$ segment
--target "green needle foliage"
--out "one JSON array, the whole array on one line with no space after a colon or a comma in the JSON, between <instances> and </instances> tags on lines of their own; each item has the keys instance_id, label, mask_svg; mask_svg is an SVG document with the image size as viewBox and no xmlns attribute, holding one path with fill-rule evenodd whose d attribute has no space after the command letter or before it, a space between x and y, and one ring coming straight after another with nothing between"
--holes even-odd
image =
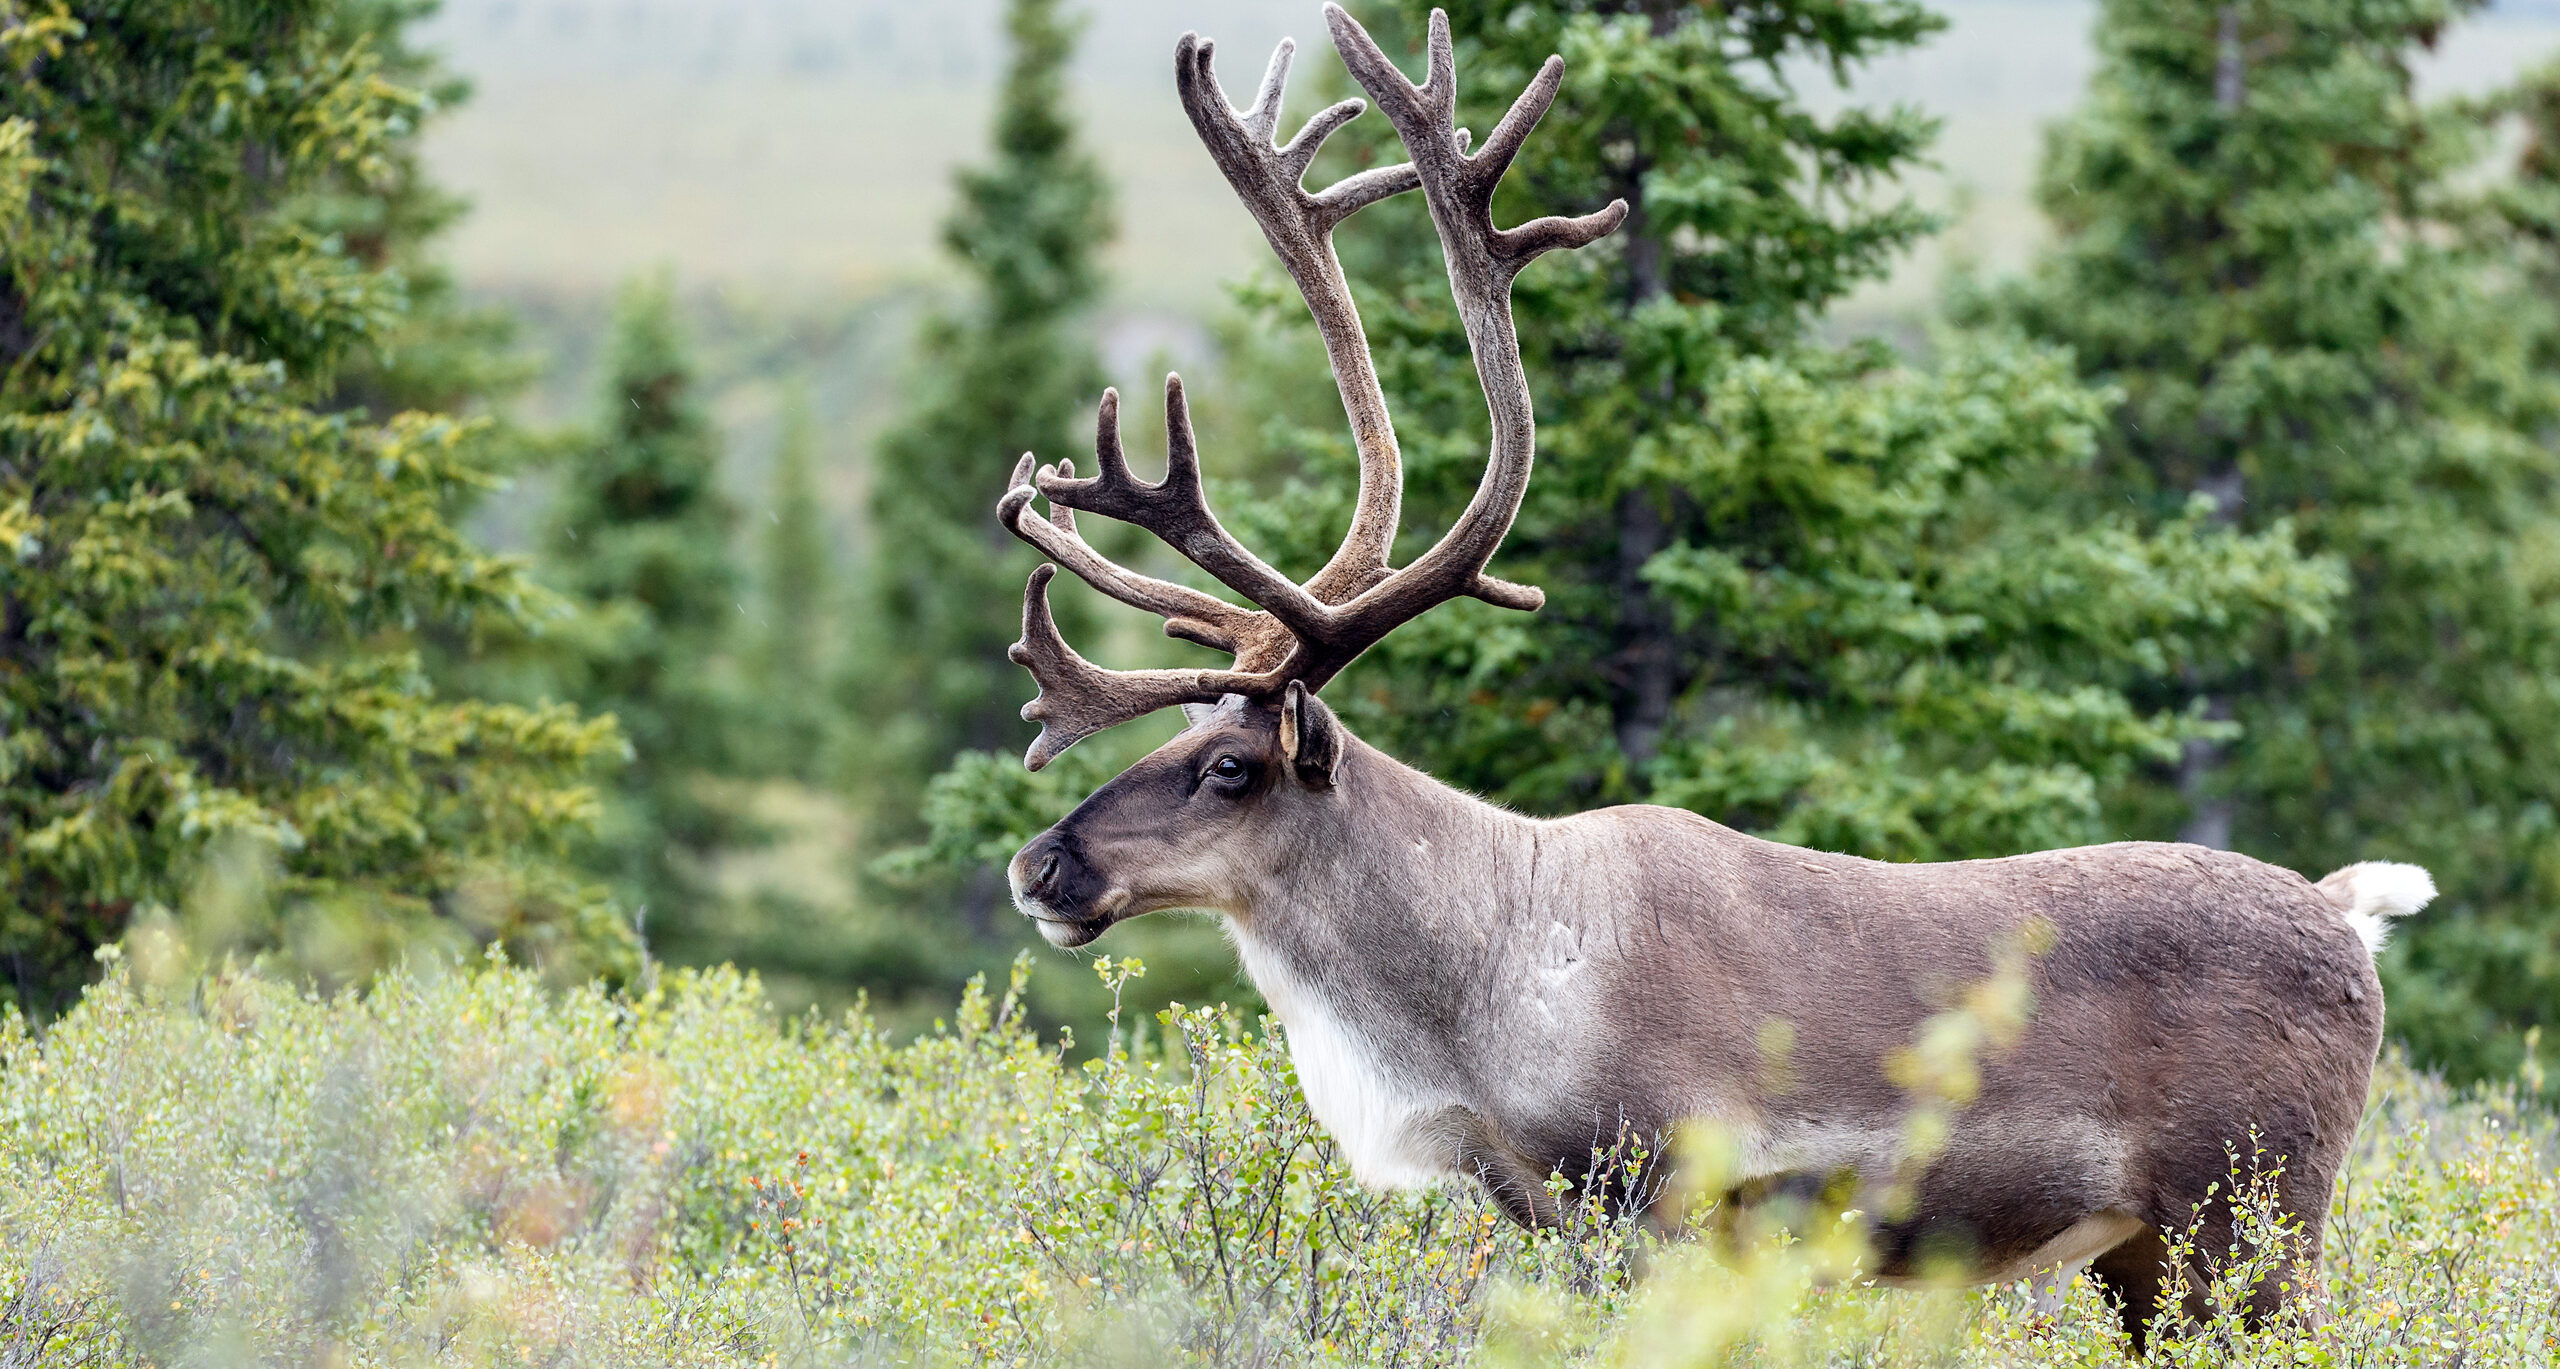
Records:
<instances>
[{"instance_id":1,"label":"green needle foliage","mask_svg":"<svg viewBox=\"0 0 2560 1369\"><path fill-rule=\"evenodd\" d=\"M394 375L413 302L400 239L419 227L414 137L434 103L391 35L406 10L293 0L146 0L76 13L60 0L0 0L0 767L0 997L49 1013L83 981L94 949L170 906L214 849L246 842L280 861L283 900L250 942L291 947L312 969L356 973L414 941L503 936L571 972L612 964L627 944L603 896L566 876L552 848L596 807L581 772L615 747L611 726L561 707L519 708L437 698L409 642L428 625L521 626L543 597L514 563L481 554L450 525L445 511L486 483L493 455L486 425L428 413L331 412L350 377ZM342 230L370 214L379 231L369 247Z\"/></svg>"},{"instance_id":2,"label":"green needle foliage","mask_svg":"<svg viewBox=\"0 0 2560 1369\"><path fill-rule=\"evenodd\" d=\"M2337 628L2323 641L2267 645L2187 681L2188 691L2242 725L2236 742L2187 757L2180 793L2160 796L2197 834L2310 873L2366 857L2412 860L2432 869L2445 896L2403 931L2384 963L2394 1028L2429 1061L2468 1077L2514 1070L2528 1025L2553 1022L2560 999L2560 828L2550 807L2560 768L2560 478L2548 303L2516 290L2513 239L2477 231L2468 172L2483 152L2482 125L2463 110L2423 108L2411 95L2411 61L2467 5L2455 0L2279 0L2227 5L2124 0L2103 10L2100 69L2086 105L2051 141L2041 193L2060 240L2031 277L1996 301L2036 335L2070 345L2084 374L2122 390L2100 461L2105 501L2169 516L2206 491L2219 518L2247 533L2294 530L2304 547L2350 571Z\"/></svg>"},{"instance_id":3,"label":"green needle foliage","mask_svg":"<svg viewBox=\"0 0 2560 1369\"><path fill-rule=\"evenodd\" d=\"M486 411L536 378L539 362L515 348L516 320L503 306L467 302L435 248L440 235L466 215L468 203L428 180L414 140L399 145L380 180L353 188L316 187L306 195L304 214L313 230L337 239L346 255L370 267L395 273L403 286L403 307L377 345L348 356L337 371L331 408L364 408L378 417L410 409L458 413ZM361 43L378 56L383 77L422 93L430 111L449 108L467 99L470 85L412 46L406 27L435 13L442 0L340 0L324 9L341 42ZM511 467L530 455L524 436L501 418L489 439L505 447Z\"/></svg>"},{"instance_id":4,"label":"green needle foliage","mask_svg":"<svg viewBox=\"0 0 2560 1369\"><path fill-rule=\"evenodd\" d=\"M1881 345L1826 346L1815 334L1822 313L1932 226L1893 189L1933 132L1914 111L1855 107L1817 118L1792 86L1913 45L1939 24L1913 4L1864 0L1723 7L1614 3L1452 6L1463 126L1487 130L1549 52L1566 58L1565 90L1506 182L1496 221L1630 204L1627 228L1591 250L1540 262L1519 282L1517 319L1539 409L1539 469L1495 571L1548 590L1536 616L1460 602L1402 631L1346 676L1335 701L1367 736L1445 778L1542 812L1638 798L1667 802L1792 841L1901 859L1982 855L2103 838L2106 789L2205 727L2158 686L2279 626L2316 629L2333 590L2333 571L2297 558L2283 529L2234 535L2197 512L2146 528L2075 500L2109 400L2074 377L2064 356L2001 335L1946 336L1929 368L1901 364ZM1485 412L1426 222L1410 196L1366 212L1343 229L1344 253L1397 412L1406 463L1411 556L1461 508L1484 468ZM1277 499L1226 504L1302 572L1316 565L1347 518L1353 464L1338 412L1295 401L1303 425L1266 424L1293 479ZM1418 41L1427 4L1371 5L1382 42ZM1272 328L1305 331L1294 299L1266 293ZM1400 155L1376 141L1336 165Z\"/></svg>"},{"instance_id":5,"label":"green needle foliage","mask_svg":"<svg viewBox=\"0 0 2560 1369\"><path fill-rule=\"evenodd\" d=\"M1059 0L1010 0L1006 22L1013 53L995 119L993 162L959 175L959 204L944 229L945 244L975 284L966 306L929 322L919 343L910 414L878 447L862 630L854 663L851 713L860 721L859 777L878 839L893 841L919 833L923 785L962 750L1018 750L1030 733L1018 716L1025 685L1004 651L1017 634L1023 582L1035 560L996 525L992 510L1015 460L1027 450L1050 458L1090 446L1089 415L1103 382L1082 325L1101 281L1095 257L1112 232L1106 182L1075 136L1064 95L1075 30Z\"/></svg>"},{"instance_id":6,"label":"green needle foliage","mask_svg":"<svg viewBox=\"0 0 2560 1369\"><path fill-rule=\"evenodd\" d=\"M703 791L706 778L739 773L741 692L729 654L742 622L743 578L730 551L736 513L719 487L719 441L700 405L668 282L634 282L620 299L597 433L572 457L549 520L544 574L580 608L574 621L553 633L545 657L556 693L619 722L633 755L611 795L588 858L670 953L684 959L689 943L715 934L719 909L699 875L701 861L742 834L732 811Z\"/></svg>"}]
</instances>

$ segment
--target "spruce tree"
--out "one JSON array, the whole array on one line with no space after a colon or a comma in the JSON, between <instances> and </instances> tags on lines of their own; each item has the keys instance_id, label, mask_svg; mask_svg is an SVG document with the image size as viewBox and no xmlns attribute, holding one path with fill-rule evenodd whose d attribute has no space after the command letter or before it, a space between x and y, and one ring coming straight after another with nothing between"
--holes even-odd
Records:
<instances>
[{"instance_id":1,"label":"spruce tree","mask_svg":"<svg viewBox=\"0 0 2560 1369\"><path fill-rule=\"evenodd\" d=\"M1372 740L1443 777L1541 812L1633 799L1667 802L1788 840L1900 859L1988 854L2109 837L2103 797L2137 767L2212 729L2157 693L2178 671L2225 658L2274 622L2316 627L2331 575L2296 558L2282 532L2239 536L2196 514L2146 530L2074 503L2106 399L2072 377L2064 357L1999 335L1949 335L1928 368L1903 364L1879 344L1825 345L1815 333L1823 312L1932 226L1894 186L1932 132L1914 111L1856 107L1816 118L1790 85L1910 46L1938 27L1918 6L1886 2L1709 7L1619 2L1451 7L1462 72L1460 123L1485 130L1550 52L1566 58L1565 90L1506 183L1497 221L1630 204L1628 225L1604 243L1523 276L1515 309L1539 408L1539 469L1495 571L1545 588L1546 609L1527 616L1462 602L1407 628L1347 674L1336 704ZM1420 206L1399 199L1365 212L1340 234L1405 451L1409 556L1462 506L1483 467L1484 413ZM1255 538L1298 539L1293 569L1311 571L1343 527L1355 469L1338 413L1315 412L1277 451L1298 477L1253 519ZM1419 39L1428 4L1370 6L1382 42ZM1269 292L1287 328L1304 325L1293 299ZM1397 155L1377 141L1353 158Z\"/></svg>"},{"instance_id":2,"label":"spruce tree","mask_svg":"<svg viewBox=\"0 0 2560 1369\"><path fill-rule=\"evenodd\" d=\"M1010 0L1005 15L1012 52L994 123L993 161L958 176L959 204L944 228L944 243L974 284L966 305L928 321L917 348L912 410L875 451L863 624L856 650L852 715L859 720L857 768L875 840L896 840L919 832L923 784L963 750L1015 750L1030 730L1019 720L1020 683L1004 652L1017 633L1022 580L1033 559L998 528L990 510L1015 459L1024 451L1063 452L1090 440L1090 413L1102 384L1083 318L1100 287L1097 253L1111 235L1107 188L1099 168L1075 137L1064 94L1075 29L1059 0Z\"/></svg>"},{"instance_id":3,"label":"spruce tree","mask_svg":"<svg viewBox=\"0 0 2560 1369\"><path fill-rule=\"evenodd\" d=\"M576 617L550 631L542 654L557 694L619 722L632 756L610 796L588 859L645 923L652 946L672 959L693 960L694 943L713 934L718 912L698 875L702 861L741 831L729 808L704 792L705 781L739 772L739 692L733 657L745 588L731 549L736 513L719 487L720 442L701 408L669 281L662 278L627 285L619 302L596 432L572 457L549 519L544 574L578 606Z\"/></svg>"},{"instance_id":4,"label":"spruce tree","mask_svg":"<svg viewBox=\"0 0 2560 1369\"><path fill-rule=\"evenodd\" d=\"M833 580L827 528L816 482L816 432L806 387L796 386L787 393L773 467L771 505L763 535L762 621L756 685L759 717L754 730L764 772L815 782L830 754L835 713L825 698L823 674L832 640Z\"/></svg>"},{"instance_id":5,"label":"spruce tree","mask_svg":"<svg viewBox=\"0 0 2560 1369\"><path fill-rule=\"evenodd\" d=\"M558 864L553 848L595 805L582 772L613 745L611 728L561 707L522 709L436 697L407 642L431 624L519 625L544 598L513 563L482 554L444 516L490 475L488 427L440 415L328 413L348 376L393 365L385 350L418 305L393 256L357 250L337 226L417 193L415 134L431 108L417 66L366 37L397 33L403 8L356 10L329 0L137 0L104 13L51 0L0 0L0 547L0 997L49 1012L82 982L96 947L179 904L215 852L248 846L277 862L276 908L264 923L234 929L252 948L285 945L315 969L354 974L405 946L496 935L573 973L617 963L629 945L609 902Z\"/></svg>"},{"instance_id":6,"label":"spruce tree","mask_svg":"<svg viewBox=\"0 0 2560 1369\"><path fill-rule=\"evenodd\" d=\"M2467 1077L2513 1069L2525 1026L2552 1023L2560 997L2560 836L2549 801L2560 780L2560 564L2545 552L2560 534L2547 305L2515 289L2513 243L2475 232L2467 172L2484 150L2479 125L2413 98L2411 62L2468 5L2458 0L2111 0L2098 27L2101 63L2085 106L2052 137L2040 189L2058 243L1998 305L2038 335L2070 346L2084 374L2121 390L2100 463L2106 500L2161 513L2209 498L2217 517L2247 532L2293 526L2303 545L2351 574L2336 629L2320 642L2276 644L2181 682L2189 695L2241 725L2235 741L2186 755L2163 802L2199 836L2308 873L2371 857L2414 861L2433 870L2443 895L2402 930L2383 963L2394 1029L2430 1061Z\"/></svg>"}]
</instances>

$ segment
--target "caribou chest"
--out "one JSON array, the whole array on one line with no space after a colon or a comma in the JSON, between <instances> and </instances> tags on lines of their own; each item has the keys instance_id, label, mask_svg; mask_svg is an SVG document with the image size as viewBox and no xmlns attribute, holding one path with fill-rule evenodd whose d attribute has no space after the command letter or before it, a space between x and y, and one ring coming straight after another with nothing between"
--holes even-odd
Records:
<instances>
[{"instance_id":1,"label":"caribou chest","mask_svg":"<svg viewBox=\"0 0 2560 1369\"><path fill-rule=\"evenodd\" d=\"M1247 973L1282 1023L1299 1082L1312 1113L1341 1148L1354 1176L1367 1186L1387 1188L1418 1188L1454 1171L1447 1141L1437 1135L1431 1121L1456 1102L1408 1069L1400 1068L1354 1017L1339 1010L1320 986L1299 974L1284 954L1256 936L1238 920L1226 922Z\"/></svg>"}]
</instances>

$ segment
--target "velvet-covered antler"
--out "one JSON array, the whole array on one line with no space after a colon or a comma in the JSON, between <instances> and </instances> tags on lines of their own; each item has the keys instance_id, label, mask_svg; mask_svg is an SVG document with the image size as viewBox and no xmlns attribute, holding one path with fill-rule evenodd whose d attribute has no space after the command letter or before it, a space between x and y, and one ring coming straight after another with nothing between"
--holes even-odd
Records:
<instances>
[{"instance_id":1,"label":"velvet-covered antler","mask_svg":"<svg viewBox=\"0 0 2560 1369\"><path fill-rule=\"evenodd\" d=\"M1301 586L1256 557L1220 525L1203 495L1196 447L1179 378L1167 378L1168 476L1152 485L1131 474L1119 443L1117 392L1105 391L1098 420L1096 476L1078 479L1067 462L1044 468L1026 453L998 510L1003 523L1054 561L1036 570L1026 591L1023 638L1009 651L1041 687L1023 715L1044 725L1025 761L1035 771L1084 736L1172 704L1277 695L1292 679L1315 691L1395 627L1446 600L1466 596L1529 611L1543 604L1541 591L1484 573L1520 506L1534 457L1534 415L1510 310L1510 283L1527 262L1552 249L1581 247L1615 229L1625 216L1623 201L1581 218L1543 218L1509 231L1491 224L1492 192L1561 84L1562 60L1552 56L1474 155L1455 123L1454 55L1445 13L1430 16L1426 81L1413 85L1339 5L1325 6L1326 21L1345 64L1394 126L1412 161L1358 173L1316 193L1301 183L1324 139L1364 110L1352 99L1317 113L1285 146L1274 139L1293 43L1279 46L1250 109L1231 109L1212 72L1213 44L1187 33L1176 47L1176 85L1197 132L1303 295L1324 339L1360 458L1360 491L1349 532L1327 565ZM1418 186L1425 195L1493 422L1487 470L1466 511L1432 548L1400 570L1387 564L1402 500L1400 454L1355 304L1331 244L1332 228L1362 207ZM1234 655L1231 670L1106 671L1081 658L1059 636L1045 594L1059 564L1112 598L1164 617L1168 634ZM1141 526L1255 606L1255 610L1122 568L1096 552L1075 530L1078 509ZM1028 514L1035 497L1050 501L1048 518Z\"/></svg>"}]
</instances>

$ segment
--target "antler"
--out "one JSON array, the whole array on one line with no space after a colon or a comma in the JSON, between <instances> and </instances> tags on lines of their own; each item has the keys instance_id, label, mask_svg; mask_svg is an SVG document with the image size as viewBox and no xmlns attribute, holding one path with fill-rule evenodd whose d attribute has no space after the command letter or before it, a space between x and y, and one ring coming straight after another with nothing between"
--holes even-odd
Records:
<instances>
[{"instance_id":1,"label":"antler","mask_svg":"<svg viewBox=\"0 0 2560 1369\"><path fill-rule=\"evenodd\" d=\"M1022 715L1044 725L1025 761L1035 771L1086 735L1172 704L1279 693L1293 679L1313 692L1394 628L1443 601L1465 595L1525 611L1542 606L1543 593L1484 573L1519 509L1534 456L1534 415L1510 310L1510 285L1520 269L1545 251L1584 246L1616 228L1626 213L1623 201L1581 218L1543 218L1507 231L1491 224L1493 190L1561 85L1562 59L1551 57L1475 154L1455 122L1454 54L1445 13L1431 13L1426 82L1412 85L1339 5L1327 4L1326 19L1344 63L1393 124L1412 161L1355 174L1317 193L1301 183L1324 139L1363 111L1363 101L1349 99L1318 113L1284 146L1274 141L1292 43L1279 45L1250 109L1232 110L1214 77L1211 44L1187 33L1176 48L1177 87L1197 132L1299 288L1325 341L1360 458L1360 491L1350 530L1327 566L1300 586L1240 545L1208 509L1180 378L1167 377L1167 478L1149 485L1130 473L1119 438L1117 392L1106 390L1098 416L1095 477L1078 479L1066 461L1044 468L1026 453L998 510L1005 526L1111 598L1165 617L1167 634L1232 654L1228 671L1105 671L1076 654L1059 636L1045 597L1057 565L1039 567L1026 589L1023 636L1008 655L1031 670L1041 690ZM1492 441L1485 476L1464 513L1433 547L1401 570L1387 566L1401 501L1400 454L1356 308L1331 243L1332 228L1362 207L1418 186L1424 191L1491 416ZM1141 526L1257 607L1255 611L1117 566L1081 539L1073 518L1078 509ZM1049 499L1049 518L1025 517L1033 498Z\"/></svg>"},{"instance_id":2,"label":"antler","mask_svg":"<svg viewBox=\"0 0 2560 1369\"><path fill-rule=\"evenodd\" d=\"M1365 102L1348 98L1318 113L1283 147L1273 143L1294 41L1285 39L1275 49L1253 106L1240 114L1229 107L1211 69L1215 44L1186 33L1176 48L1176 87L1201 141L1258 224L1311 310L1334 372L1360 460L1359 491L1350 528L1335 555L1307 585L1309 593L1327 604L1340 602L1384 579L1401 509L1400 453L1360 318L1331 241L1333 228L1360 208L1419 186L1419 174L1411 162L1367 170L1312 194L1301 181L1326 138L1363 112Z\"/></svg>"}]
</instances>

